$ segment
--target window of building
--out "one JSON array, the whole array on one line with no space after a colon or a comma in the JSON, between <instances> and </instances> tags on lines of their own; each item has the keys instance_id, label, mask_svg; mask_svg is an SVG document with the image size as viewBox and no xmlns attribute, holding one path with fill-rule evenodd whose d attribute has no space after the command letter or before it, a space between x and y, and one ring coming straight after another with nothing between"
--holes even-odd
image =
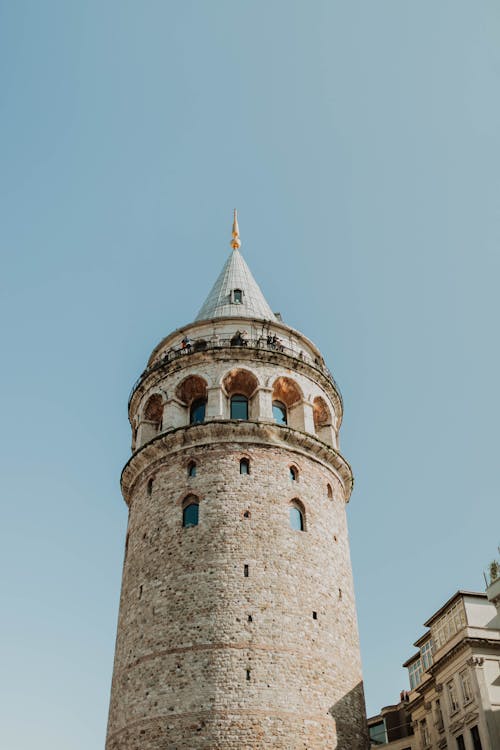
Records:
<instances>
[{"instance_id":1,"label":"window of building","mask_svg":"<svg viewBox=\"0 0 500 750\"><path fill-rule=\"evenodd\" d=\"M420 722L420 728L423 746L427 748L430 744L430 736L426 718L422 720Z\"/></svg>"},{"instance_id":2,"label":"window of building","mask_svg":"<svg viewBox=\"0 0 500 750\"><path fill-rule=\"evenodd\" d=\"M428 668L432 665L433 661L432 650L433 646L432 643L432 639L423 644L420 650L422 662L423 671L427 671Z\"/></svg>"},{"instance_id":3,"label":"window of building","mask_svg":"<svg viewBox=\"0 0 500 750\"><path fill-rule=\"evenodd\" d=\"M463 736L464 735L457 735L456 740L457 750L466 750L465 742Z\"/></svg>"},{"instance_id":4,"label":"window of building","mask_svg":"<svg viewBox=\"0 0 500 750\"><path fill-rule=\"evenodd\" d=\"M473 743L473 749L476 750L482 750L482 745L479 732L478 725L474 726L470 729L471 738Z\"/></svg>"},{"instance_id":5,"label":"window of building","mask_svg":"<svg viewBox=\"0 0 500 750\"><path fill-rule=\"evenodd\" d=\"M305 531L304 514L303 509L301 505L298 501L293 501L290 507L290 525L293 530L300 531Z\"/></svg>"},{"instance_id":6,"label":"window of building","mask_svg":"<svg viewBox=\"0 0 500 750\"><path fill-rule=\"evenodd\" d=\"M243 293L241 289L234 289L233 292L233 299L234 303L239 304L241 304L243 300Z\"/></svg>"},{"instance_id":7,"label":"window of building","mask_svg":"<svg viewBox=\"0 0 500 750\"><path fill-rule=\"evenodd\" d=\"M410 664L408 668L410 685L411 689L415 689L420 683L422 679L422 663L420 657Z\"/></svg>"},{"instance_id":8,"label":"window of building","mask_svg":"<svg viewBox=\"0 0 500 750\"><path fill-rule=\"evenodd\" d=\"M148 480L147 487L147 494L150 498L152 494L154 481L152 477Z\"/></svg>"},{"instance_id":9,"label":"window of building","mask_svg":"<svg viewBox=\"0 0 500 750\"><path fill-rule=\"evenodd\" d=\"M469 673L467 669L460 672L459 676L464 703L469 703L472 699L472 692Z\"/></svg>"},{"instance_id":10,"label":"window of building","mask_svg":"<svg viewBox=\"0 0 500 750\"><path fill-rule=\"evenodd\" d=\"M240 474L248 475L250 472L250 463L249 459L243 457L240 461Z\"/></svg>"},{"instance_id":11,"label":"window of building","mask_svg":"<svg viewBox=\"0 0 500 750\"><path fill-rule=\"evenodd\" d=\"M455 687L453 679L446 684L450 709L450 713L454 713L458 710L459 706L458 700Z\"/></svg>"},{"instance_id":12,"label":"window of building","mask_svg":"<svg viewBox=\"0 0 500 750\"><path fill-rule=\"evenodd\" d=\"M276 423L283 425L287 425L287 411L286 407L282 402L278 401L273 401L272 408L273 412L273 416Z\"/></svg>"},{"instance_id":13,"label":"window of building","mask_svg":"<svg viewBox=\"0 0 500 750\"><path fill-rule=\"evenodd\" d=\"M291 466L289 467L289 471L290 479L293 481L297 481L298 479L298 471L295 466Z\"/></svg>"},{"instance_id":14,"label":"window of building","mask_svg":"<svg viewBox=\"0 0 500 750\"><path fill-rule=\"evenodd\" d=\"M466 625L465 611L462 599L456 602L432 625L431 629L434 647L434 651L438 650L446 643L460 630Z\"/></svg>"},{"instance_id":15,"label":"window of building","mask_svg":"<svg viewBox=\"0 0 500 750\"><path fill-rule=\"evenodd\" d=\"M382 720L376 723L369 726L369 734L372 746L375 745L383 745L387 743L387 732L384 718Z\"/></svg>"},{"instance_id":16,"label":"window of building","mask_svg":"<svg viewBox=\"0 0 500 750\"><path fill-rule=\"evenodd\" d=\"M333 493L332 486L329 484L327 484L327 496L329 499L333 499Z\"/></svg>"},{"instance_id":17,"label":"window of building","mask_svg":"<svg viewBox=\"0 0 500 750\"><path fill-rule=\"evenodd\" d=\"M183 527L190 527L198 525L199 513L199 506L197 502L190 502L183 508Z\"/></svg>"},{"instance_id":18,"label":"window of building","mask_svg":"<svg viewBox=\"0 0 500 750\"><path fill-rule=\"evenodd\" d=\"M441 708L440 703L440 699L436 699L434 706L435 718L435 722L438 729L439 730L443 728L443 717Z\"/></svg>"},{"instance_id":19,"label":"window of building","mask_svg":"<svg viewBox=\"0 0 500 750\"><path fill-rule=\"evenodd\" d=\"M240 394L236 394L231 397L230 410L230 419L248 420L248 398L245 396Z\"/></svg>"},{"instance_id":20,"label":"window of building","mask_svg":"<svg viewBox=\"0 0 500 750\"><path fill-rule=\"evenodd\" d=\"M197 472L196 462L195 461L191 461L188 465L188 477L195 477Z\"/></svg>"},{"instance_id":21,"label":"window of building","mask_svg":"<svg viewBox=\"0 0 500 750\"><path fill-rule=\"evenodd\" d=\"M204 422L205 418L206 408L206 399L197 399L191 404L190 411L190 424L200 423Z\"/></svg>"}]
</instances>

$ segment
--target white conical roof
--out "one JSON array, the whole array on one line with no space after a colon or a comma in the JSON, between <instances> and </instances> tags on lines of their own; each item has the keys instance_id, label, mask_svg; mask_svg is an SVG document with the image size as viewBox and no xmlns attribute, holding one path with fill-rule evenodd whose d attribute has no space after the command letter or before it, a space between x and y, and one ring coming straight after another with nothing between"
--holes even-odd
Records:
<instances>
[{"instance_id":1,"label":"white conical roof","mask_svg":"<svg viewBox=\"0 0 500 750\"><path fill-rule=\"evenodd\" d=\"M269 320L277 320L241 254L238 248L233 246L232 252L199 312L197 316L196 321L222 317L245 317ZM240 296L234 294L235 289L242 291L241 302L236 301Z\"/></svg>"}]
</instances>

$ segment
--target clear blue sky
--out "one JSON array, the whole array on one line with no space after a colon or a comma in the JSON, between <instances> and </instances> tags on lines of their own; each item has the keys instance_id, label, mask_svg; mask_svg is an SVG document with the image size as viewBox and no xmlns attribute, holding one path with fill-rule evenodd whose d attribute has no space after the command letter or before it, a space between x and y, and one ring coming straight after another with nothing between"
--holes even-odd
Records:
<instances>
[{"instance_id":1,"label":"clear blue sky","mask_svg":"<svg viewBox=\"0 0 500 750\"><path fill-rule=\"evenodd\" d=\"M498 442L499 423L500 67L500 7L495 0L239 1L0 0L0 110L1 384L2 574L0 744L6 750L101 750L104 741L118 604L126 513L117 482L131 444L126 412L127 393L155 344L169 331L192 320L228 254L232 208L238 206L244 254L272 307L319 345L342 388L346 406L341 448L354 467L356 486L348 511L368 711L395 701L407 681L401 666L422 630L421 623L458 588L482 589L482 571L499 543Z\"/></svg>"}]
</instances>

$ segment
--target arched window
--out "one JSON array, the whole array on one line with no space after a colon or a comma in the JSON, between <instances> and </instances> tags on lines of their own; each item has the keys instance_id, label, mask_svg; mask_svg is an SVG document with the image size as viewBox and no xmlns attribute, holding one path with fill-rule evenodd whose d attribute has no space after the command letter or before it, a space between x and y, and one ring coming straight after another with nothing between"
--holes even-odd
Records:
<instances>
[{"instance_id":1,"label":"arched window","mask_svg":"<svg viewBox=\"0 0 500 750\"><path fill-rule=\"evenodd\" d=\"M190 424L202 423L205 419L206 405L206 399L198 399L193 401L190 408Z\"/></svg>"},{"instance_id":2,"label":"arched window","mask_svg":"<svg viewBox=\"0 0 500 750\"><path fill-rule=\"evenodd\" d=\"M279 424L283 425L287 425L287 410L285 404L279 401L273 401L272 407L274 420Z\"/></svg>"},{"instance_id":3,"label":"arched window","mask_svg":"<svg viewBox=\"0 0 500 750\"><path fill-rule=\"evenodd\" d=\"M192 496L186 499L183 509L183 513L182 522L183 527L190 527L198 525L199 513L199 505L197 499Z\"/></svg>"},{"instance_id":4,"label":"arched window","mask_svg":"<svg viewBox=\"0 0 500 750\"><path fill-rule=\"evenodd\" d=\"M236 394L231 397L230 418L233 419L248 420L248 398L241 394Z\"/></svg>"},{"instance_id":5,"label":"arched window","mask_svg":"<svg viewBox=\"0 0 500 750\"><path fill-rule=\"evenodd\" d=\"M298 471L296 467L294 466L290 466L289 469L290 479L293 481L297 481L298 479Z\"/></svg>"},{"instance_id":6,"label":"arched window","mask_svg":"<svg viewBox=\"0 0 500 750\"><path fill-rule=\"evenodd\" d=\"M327 484L327 496L329 499L333 499L333 493L332 486L329 484Z\"/></svg>"},{"instance_id":7,"label":"arched window","mask_svg":"<svg viewBox=\"0 0 500 750\"><path fill-rule=\"evenodd\" d=\"M300 531L305 531L305 524L304 511L301 503L297 501L292 501L289 512L290 520L290 525L293 530Z\"/></svg>"},{"instance_id":8,"label":"arched window","mask_svg":"<svg viewBox=\"0 0 500 750\"><path fill-rule=\"evenodd\" d=\"M243 474L248 475L250 472L250 463L249 459L243 457L240 461L240 474Z\"/></svg>"},{"instance_id":9,"label":"arched window","mask_svg":"<svg viewBox=\"0 0 500 750\"><path fill-rule=\"evenodd\" d=\"M194 461L190 461L188 465L188 477L195 477L196 475L196 462Z\"/></svg>"},{"instance_id":10,"label":"arched window","mask_svg":"<svg viewBox=\"0 0 500 750\"><path fill-rule=\"evenodd\" d=\"M147 495L150 497L152 494L153 486L154 482L153 478L151 478L148 480L147 487Z\"/></svg>"}]
</instances>

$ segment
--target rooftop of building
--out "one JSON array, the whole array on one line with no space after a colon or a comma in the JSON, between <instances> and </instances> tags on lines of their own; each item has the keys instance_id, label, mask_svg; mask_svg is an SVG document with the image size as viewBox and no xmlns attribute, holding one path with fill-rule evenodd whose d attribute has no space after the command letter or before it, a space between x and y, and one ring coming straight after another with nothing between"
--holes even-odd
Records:
<instances>
[{"instance_id":1,"label":"rooftop of building","mask_svg":"<svg viewBox=\"0 0 500 750\"><path fill-rule=\"evenodd\" d=\"M196 321L209 320L217 318L237 317L271 321L276 321L281 318L273 312L240 252L241 243L236 209L234 215L231 244L232 251L195 319Z\"/></svg>"}]
</instances>

